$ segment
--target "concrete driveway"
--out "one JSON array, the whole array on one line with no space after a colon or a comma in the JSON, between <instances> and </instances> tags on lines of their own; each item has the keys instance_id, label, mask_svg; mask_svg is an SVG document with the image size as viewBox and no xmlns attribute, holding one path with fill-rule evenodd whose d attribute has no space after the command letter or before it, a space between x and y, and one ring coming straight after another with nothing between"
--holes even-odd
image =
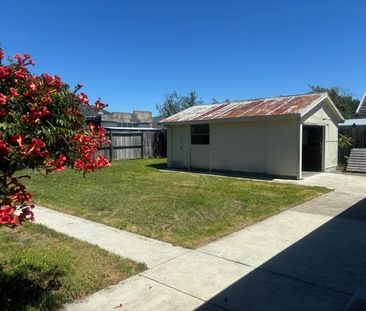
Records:
<instances>
[{"instance_id":1,"label":"concrete driveway","mask_svg":"<svg viewBox=\"0 0 366 311\"><path fill-rule=\"evenodd\" d=\"M304 310L343 310L356 290L366 285L366 176L334 174L319 174L295 183L327 186L336 190L316 199L296 207L232 234L222 239L195 250L180 253L168 260L155 265L141 274L110 288L97 293L80 302L65 307L69 310L112 310L117 306L122 306L122 310Z\"/></svg>"}]
</instances>

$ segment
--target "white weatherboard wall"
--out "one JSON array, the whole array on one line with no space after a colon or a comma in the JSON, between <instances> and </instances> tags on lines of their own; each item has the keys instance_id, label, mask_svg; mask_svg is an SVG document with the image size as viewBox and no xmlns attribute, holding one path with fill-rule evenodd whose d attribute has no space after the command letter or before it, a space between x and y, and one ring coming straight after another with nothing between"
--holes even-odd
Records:
<instances>
[{"instance_id":1,"label":"white weatherboard wall","mask_svg":"<svg viewBox=\"0 0 366 311\"><path fill-rule=\"evenodd\" d=\"M323 146L323 164L322 171L332 171L336 170L337 166L338 158L338 122L334 114L324 100L321 104L317 106L306 114L302 119L303 125L316 125L324 127Z\"/></svg>"},{"instance_id":2,"label":"white weatherboard wall","mask_svg":"<svg viewBox=\"0 0 366 311\"><path fill-rule=\"evenodd\" d=\"M189 162L190 156L189 152L190 140L190 125L177 125L173 127L168 127L167 136L168 163L168 167L182 169L190 167L190 160Z\"/></svg>"},{"instance_id":3,"label":"white weatherboard wall","mask_svg":"<svg viewBox=\"0 0 366 311\"><path fill-rule=\"evenodd\" d=\"M226 122L221 123L215 122L210 124L210 145L192 145L190 142L190 125L180 125L168 126L168 166L174 168L184 168L188 169L195 168L214 170L251 172L300 178L299 157L300 147L299 120L256 121Z\"/></svg>"},{"instance_id":4,"label":"white weatherboard wall","mask_svg":"<svg viewBox=\"0 0 366 311\"><path fill-rule=\"evenodd\" d=\"M299 128L300 124L298 119L292 119L294 120L289 120L267 121L267 136L266 147L267 145L266 154L266 173L272 175L278 175L301 178L300 159L301 148L300 147L300 130Z\"/></svg>"}]
</instances>

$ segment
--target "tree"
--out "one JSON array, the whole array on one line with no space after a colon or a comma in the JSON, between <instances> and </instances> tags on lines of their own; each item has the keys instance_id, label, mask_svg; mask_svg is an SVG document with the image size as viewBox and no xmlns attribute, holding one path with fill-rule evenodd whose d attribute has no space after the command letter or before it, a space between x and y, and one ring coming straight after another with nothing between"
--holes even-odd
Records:
<instances>
[{"instance_id":1,"label":"tree","mask_svg":"<svg viewBox=\"0 0 366 311\"><path fill-rule=\"evenodd\" d=\"M166 118L179 112L195 105L199 105L203 103L202 99L198 98L198 94L193 89L188 95L184 96L179 96L176 91L171 92L170 94L166 94L163 103L155 105L159 112L159 116Z\"/></svg>"},{"instance_id":2,"label":"tree","mask_svg":"<svg viewBox=\"0 0 366 311\"><path fill-rule=\"evenodd\" d=\"M309 93L316 93L327 92L330 97L345 119L351 119L356 117L355 113L357 108L359 104L359 100L354 98L347 89L344 89L339 87L335 87L327 88L317 85L309 85L311 92Z\"/></svg>"},{"instance_id":3,"label":"tree","mask_svg":"<svg viewBox=\"0 0 366 311\"><path fill-rule=\"evenodd\" d=\"M25 221L34 219L32 210L34 206L31 202L32 197L20 180L29 176L18 176L20 171L27 168L39 170L48 173L61 171L67 166L85 173L110 165L108 160L97 154L98 148L107 142L103 129L91 124L87 126L85 120L80 111L81 105L86 105L97 111L107 106L98 99L94 105L89 104L89 99L85 93L78 93L82 86L78 84L72 92L68 85L62 82L60 78L46 73L39 75L32 75L28 69L35 64L28 53L23 55L17 54L8 60L8 64L2 64L5 57L3 50L0 48L0 225L15 226Z\"/></svg>"}]
</instances>

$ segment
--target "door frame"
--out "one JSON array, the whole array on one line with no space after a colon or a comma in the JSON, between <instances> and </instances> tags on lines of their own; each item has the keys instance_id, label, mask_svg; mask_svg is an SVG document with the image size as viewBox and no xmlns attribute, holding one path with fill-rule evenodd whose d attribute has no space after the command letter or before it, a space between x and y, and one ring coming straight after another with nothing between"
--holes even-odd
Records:
<instances>
[{"instance_id":1,"label":"door frame","mask_svg":"<svg viewBox=\"0 0 366 311\"><path fill-rule=\"evenodd\" d=\"M326 142L326 126L323 124L301 124L300 146L300 169L300 175L302 179L303 165L303 159L302 155L303 151L303 139L304 127L317 127L321 128L321 159L320 172L325 172L325 162Z\"/></svg>"}]
</instances>

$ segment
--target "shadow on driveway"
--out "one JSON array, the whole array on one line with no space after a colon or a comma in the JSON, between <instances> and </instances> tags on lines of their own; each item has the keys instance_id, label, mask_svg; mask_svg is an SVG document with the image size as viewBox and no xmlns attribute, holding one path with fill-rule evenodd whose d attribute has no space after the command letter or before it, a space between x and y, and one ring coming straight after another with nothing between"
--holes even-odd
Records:
<instances>
[{"instance_id":1,"label":"shadow on driveway","mask_svg":"<svg viewBox=\"0 0 366 311\"><path fill-rule=\"evenodd\" d=\"M213 304L228 310L337 310L343 310L357 289L366 287L366 198L362 200L352 206L260 266L218 294L197 310L208 310Z\"/></svg>"}]
</instances>

